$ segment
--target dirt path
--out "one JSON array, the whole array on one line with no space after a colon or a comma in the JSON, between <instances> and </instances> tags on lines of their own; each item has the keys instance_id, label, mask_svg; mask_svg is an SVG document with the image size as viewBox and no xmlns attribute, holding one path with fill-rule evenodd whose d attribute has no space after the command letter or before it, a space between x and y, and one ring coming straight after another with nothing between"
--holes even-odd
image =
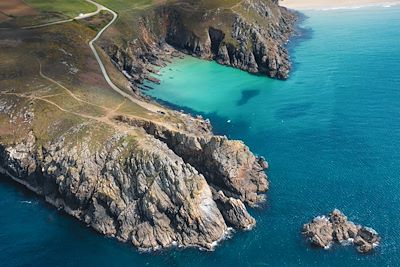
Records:
<instances>
[{"instance_id":1,"label":"dirt path","mask_svg":"<svg viewBox=\"0 0 400 267\"><path fill-rule=\"evenodd\" d=\"M40 61L41 60L38 60L39 64L39 74L41 77L54 84L66 91L69 95L77 101L81 103L84 103L88 105L104 109L108 111L112 111L112 109L102 106L96 105L87 101L83 100L78 97L69 89L53 79L45 75L42 70L42 65Z\"/></svg>"},{"instance_id":2,"label":"dirt path","mask_svg":"<svg viewBox=\"0 0 400 267\"><path fill-rule=\"evenodd\" d=\"M147 110L155 113L166 112L166 110L161 107L140 100L136 98L132 95L122 90L114 84L109 76L105 67L98 53L94 44L109 27L115 22L118 17L116 12L96 2L91 0L85 0L88 2L96 6L97 10L94 12L79 15L73 19L70 19L61 21L38 25L26 27L22 29L32 29L65 23L75 20L83 19L91 17L97 15L100 11L104 10L111 13L113 15L113 19L97 33L97 35L88 43L98 63L105 80L111 88L120 95L125 98ZM58 85L68 91L70 95L78 101L82 102L83 100L79 99L69 90L60 84L56 81L46 76L41 73L40 75L44 78Z\"/></svg>"},{"instance_id":3,"label":"dirt path","mask_svg":"<svg viewBox=\"0 0 400 267\"><path fill-rule=\"evenodd\" d=\"M106 81L111 88L112 89L124 98L121 104L115 109L108 108L103 106L99 106L79 98L72 91L55 80L49 77L42 72L42 66L39 60L39 73L41 77L65 90L67 94L77 101L83 103L101 108L105 110L108 114L103 118L98 118L66 110L55 103L43 97L28 96L32 98L47 102L55 106L61 110L67 112L87 118L105 122L104 119L105 117L108 124L111 117L116 114L117 110L128 100L150 112L161 114L167 113L167 110L159 106L143 101L124 91L114 84L107 72L106 68L101 59L95 47L95 43L108 28L115 22L119 15L114 11L92 0L84 0L96 6L97 10L90 13L81 14L75 18L49 23L24 27L23 29L33 29L66 23L76 20L80 20L94 16L103 10L111 13L113 16L112 20L98 32L94 38L88 43L97 61L103 76ZM23 97L23 94L18 96Z\"/></svg>"},{"instance_id":4,"label":"dirt path","mask_svg":"<svg viewBox=\"0 0 400 267\"><path fill-rule=\"evenodd\" d=\"M144 102L125 92L119 88L114 84L109 76L105 67L94 45L94 44L109 27L115 22L118 17L117 13L112 10L102 6L102 7L113 15L113 19L102 29L98 33L89 43L89 45L98 63L104 77L106 81L113 90L125 98L129 99L129 100L147 110L157 113L161 111L166 112L165 110L160 107L158 107L149 103ZM91 3L99 5L95 2L91 0L85 0Z\"/></svg>"},{"instance_id":5,"label":"dirt path","mask_svg":"<svg viewBox=\"0 0 400 267\"><path fill-rule=\"evenodd\" d=\"M22 94L7 92L0 92L0 95L10 95L31 100L42 101L47 103L55 107L61 111L70 114L83 118L102 123L104 123L112 127L121 132L129 133L130 132L135 132L136 130L135 128L129 125L124 125L126 124L116 122L114 119L114 115L121 114L119 113L113 113L122 106L126 102L122 102L115 110L111 110L107 115L101 117L97 117L69 110L62 107L58 104L46 98L48 96L40 97L30 95ZM123 115L129 117L138 119L143 120L143 118L138 118L138 117L121 113Z\"/></svg>"}]
</instances>

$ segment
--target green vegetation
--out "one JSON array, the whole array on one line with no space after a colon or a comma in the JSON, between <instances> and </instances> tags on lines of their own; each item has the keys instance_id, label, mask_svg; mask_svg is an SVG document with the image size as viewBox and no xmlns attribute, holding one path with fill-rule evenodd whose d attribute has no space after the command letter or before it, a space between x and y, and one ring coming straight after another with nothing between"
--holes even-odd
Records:
<instances>
[{"instance_id":1,"label":"green vegetation","mask_svg":"<svg viewBox=\"0 0 400 267\"><path fill-rule=\"evenodd\" d=\"M184 2L188 2L194 4L199 4L201 8L206 9L214 9L219 8L221 9L226 8L230 8L242 2L241 0L187 0Z\"/></svg>"},{"instance_id":2,"label":"green vegetation","mask_svg":"<svg viewBox=\"0 0 400 267\"><path fill-rule=\"evenodd\" d=\"M97 2L117 12L118 13L124 12L128 12L134 9L141 8L143 8L147 6L150 6L158 2L160 2L156 0L98 0Z\"/></svg>"},{"instance_id":3,"label":"green vegetation","mask_svg":"<svg viewBox=\"0 0 400 267\"><path fill-rule=\"evenodd\" d=\"M4 144L14 143L25 137L28 131L32 129L37 137L39 144L45 144L62 136L72 145L77 145L78 141L86 143L90 149L98 149L114 134L120 130L127 131L124 127L113 121L113 116L120 115L138 118L157 119L153 113L136 104L129 101L111 89L105 80L87 43L97 34L94 29L100 29L111 19L109 12L103 12L93 17L82 21L76 21L30 30L0 31L0 40L7 36L7 42L0 43L0 142ZM26 119L28 114L33 114L30 119Z\"/></svg>"},{"instance_id":4,"label":"green vegetation","mask_svg":"<svg viewBox=\"0 0 400 267\"><path fill-rule=\"evenodd\" d=\"M130 146L143 137L131 127L119 124L114 119L116 115L138 120L149 120L174 126L183 124L180 117L168 112L162 116L145 108L146 105L138 104L126 99L116 92L107 84L88 44L93 38L112 18L110 12L103 11L92 17L80 20L75 20L44 27L22 30L20 26L40 25L49 21L61 21L66 17L72 18L82 13L95 12L96 6L83 0L26 0L36 13L7 20L16 22L12 24L13 31L0 31L0 40L8 40L0 43L0 142L12 142L25 136L28 129L33 129L42 144L64 135L73 144L84 139L90 148L98 148L111 136L117 132L129 133L127 139ZM115 24L105 32L101 40L97 42L99 54L113 82L126 92L131 90L126 78L115 68L101 47L111 40L118 45L124 46L130 41L140 38L147 38L151 41L151 34L163 33L164 18L153 17L144 28L140 18L146 15L153 16L157 14L154 10L160 4L173 5L181 15L184 26L201 38L208 38L208 27L216 27L228 33L237 12L258 20L257 14L248 14L240 0L98 0L99 3L118 12L119 17ZM227 35L225 41L235 45L236 40ZM35 113L31 120L24 119L29 112ZM204 13L208 16L205 20Z\"/></svg>"},{"instance_id":5,"label":"green vegetation","mask_svg":"<svg viewBox=\"0 0 400 267\"><path fill-rule=\"evenodd\" d=\"M61 13L67 16L72 18L77 16L81 13L87 13L96 11L96 7L94 5L82 0L25 0L26 3L30 5L34 8L39 10L43 12L52 12Z\"/></svg>"}]
</instances>

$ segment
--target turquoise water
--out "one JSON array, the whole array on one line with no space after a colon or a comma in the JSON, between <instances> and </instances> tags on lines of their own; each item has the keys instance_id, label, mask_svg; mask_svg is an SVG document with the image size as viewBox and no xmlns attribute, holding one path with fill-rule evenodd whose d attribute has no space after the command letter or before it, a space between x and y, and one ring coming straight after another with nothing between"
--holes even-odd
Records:
<instances>
[{"instance_id":1,"label":"turquoise water","mask_svg":"<svg viewBox=\"0 0 400 267\"><path fill-rule=\"evenodd\" d=\"M400 136L400 7L377 8L351 10L321 11L306 12L309 17L302 25L311 29L310 36L292 48L295 68L289 81L280 81L254 76L210 62L205 62L190 58L179 61L162 70L162 84L148 94L197 114L201 114L212 120L216 133L244 140L255 153L265 156L269 160L271 168L269 172L271 185L266 206L251 212L259 222L253 231L237 233L232 239L224 241L214 253L193 249L168 251L153 253L139 253L129 246L101 236L46 204L39 198L4 178L0 178L0 266L7 266L245 266L400 266ZM308 246L299 234L301 225L314 216L334 209L339 208L354 221L374 227L383 237L382 246L372 255L358 255L353 247L334 247L328 251L313 249Z\"/></svg>"}]
</instances>

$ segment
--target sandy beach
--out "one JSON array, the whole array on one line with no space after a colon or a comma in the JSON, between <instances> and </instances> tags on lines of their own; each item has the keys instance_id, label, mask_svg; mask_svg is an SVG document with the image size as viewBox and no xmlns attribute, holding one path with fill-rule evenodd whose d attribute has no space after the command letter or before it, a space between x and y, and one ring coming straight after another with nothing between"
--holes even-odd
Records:
<instances>
[{"instance_id":1,"label":"sandy beach","mask_svg":"<svg viewBox=\"0 0 400 267\"><path fill-rule=\"evenodd\" d=\"M351 8L355 8L367 6L383 5L387 6L396 5L400 5L400 0L334 0L336 1L328 0L281 0L280 5L293 9L300 10L320 9L321 10L328 9Z\"/></svg>"}]
</instances>

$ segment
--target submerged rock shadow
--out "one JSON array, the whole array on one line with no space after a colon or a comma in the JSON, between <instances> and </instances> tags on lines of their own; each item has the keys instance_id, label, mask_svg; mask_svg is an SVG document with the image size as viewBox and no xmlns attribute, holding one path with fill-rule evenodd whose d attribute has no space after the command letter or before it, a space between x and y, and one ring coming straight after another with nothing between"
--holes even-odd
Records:
<instances>
[{"instance_id":1,"label":"submerged rock shadow","mask_svg":"<svg viewBox=\"0 0 400 267\"><path fill-rule=\"evenodd\" d=\"M313 104L310 102L306 102L308 103L290 104L285 106L279 109L275 112L275 117L279 120L285 120L297 118L308 115L310 110L311 108L312 110Z\"/></svg>"},{"instance_id":2,"label":"submerged rock shadow","mask_svg":"<svg viewBox=\"0 0 400 267\"><path fill-rule=\"evenodd\" d=\"M261 91L256 89L251 89L247 90L243 90L241 93L241 99L237 102L237 106L242 106L246 104L253 98L259 95Z\"/></svg>"}]
</instances>

